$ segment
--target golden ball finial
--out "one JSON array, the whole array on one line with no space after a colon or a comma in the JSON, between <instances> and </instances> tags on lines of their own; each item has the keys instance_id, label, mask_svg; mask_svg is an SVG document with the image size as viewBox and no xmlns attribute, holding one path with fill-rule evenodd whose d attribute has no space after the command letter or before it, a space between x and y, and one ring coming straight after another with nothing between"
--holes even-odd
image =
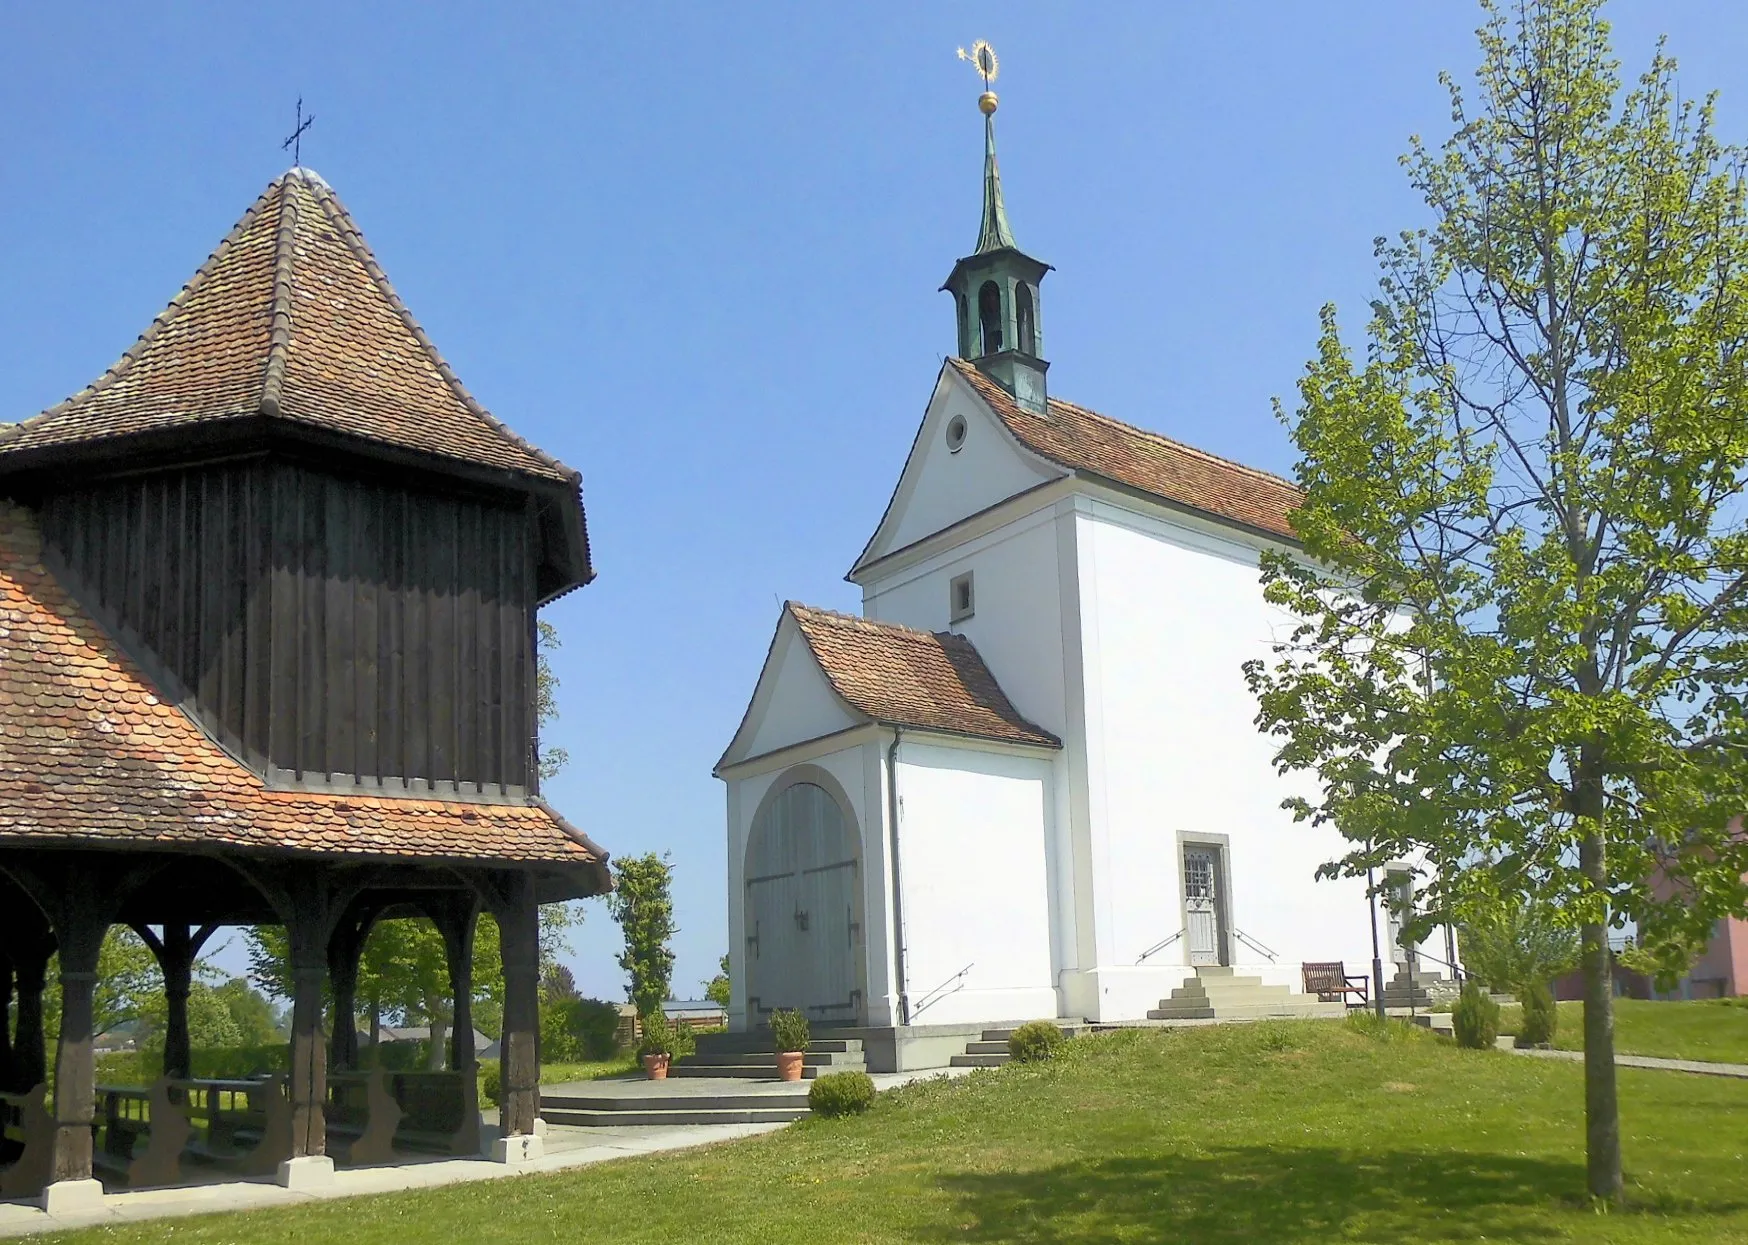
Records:
<instances>
[{"instance_id":1,"label":"golden ball finial","mask_svg":"<svg viewBox=\"0 0 1748 1245\"><path fill-rule=\"evenodd\" d=\"M993 91L986 91L980 95L978 102L981 111L985 116L992 115L998 108L998 97Z\"/></svg>"}]
</instances>

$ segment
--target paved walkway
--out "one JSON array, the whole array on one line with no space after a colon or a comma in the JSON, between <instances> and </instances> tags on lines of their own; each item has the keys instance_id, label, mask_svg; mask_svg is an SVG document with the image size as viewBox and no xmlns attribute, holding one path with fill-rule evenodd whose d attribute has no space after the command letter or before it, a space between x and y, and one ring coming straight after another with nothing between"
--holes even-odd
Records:
<instances>
[{"instance_id":1,"label":"paved walkway","mask_svg":"<svg viewBox=\"0 0 1748 1245\"><path fill-rule=\"evenodd\" d=\"M511 1177L530 1173L558 1171L632 1156L687 1149L775 1131L783 1124L715 1124L605 1127L547 1127L542 1158L515 1167L482 1159L414 1159L386 1166L336 1170L333 1185L317 1190L290 1191L267 1179L222 1181L158 1190L107 1193L100 1208L53 1217L32 1205L0 1201L0 1237L14 1237L57 1230L238 1210L299 1205L315 1201ZM639 1077L544 1088L544 1093L586 1091L633 1094L650 1085ZM908 1073L874 1074L876 1087L883 1090L926 1078L967 1075L970 1069L927 1069ZM736 1088L771 1093L792 1092L795 1086L773 1081L740 1081ZM667 1081L681 1096L702 1092L719 1081Z\"/></svg>"},{"instance_id":2,"label":"paved walkway","mask_svg":"<svg viewBox=\"0 0 1748 1245\"><path fill-rule=\"evenodd\" d=\"M1627 1067L1675 1071L1748 1080L1748 1064L1712 1062L1617 1054L1615 1060L1617 1067ZM1513 1053L1536 1057L1581 1062L1584 1056L1582 1051L1523 1048L1512 1047Z\"/></svg>"}]
</instances>

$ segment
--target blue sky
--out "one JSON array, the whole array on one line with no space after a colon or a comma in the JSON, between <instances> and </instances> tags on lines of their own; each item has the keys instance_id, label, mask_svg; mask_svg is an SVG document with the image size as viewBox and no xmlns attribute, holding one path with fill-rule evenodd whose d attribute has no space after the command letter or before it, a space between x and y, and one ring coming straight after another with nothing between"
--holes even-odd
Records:
<instances>
[{"instance_id":1,"label":"blue sky","mask_svg":"<svg viewBox=\"0 0 1748 1245\"><path fill-rule=\"evenodd\" d=\"M600 579L548 611L563 635L560 742L572 762L547 795L615 854L670 850L676 867L678 994L693 993L727 945L722 788L709 771L739 721L785 596L853 612L860 595L841 579L884 507L954 329L940 281L976 238L981 137L975 76L953 48L987 37L1001 54L999 142L1009 212L1020 246L1057 267L1041 291L1053 393L1257 466L1289 472L1292 458L1269 399L1292 394L1326 300L1357 325L1375 285L1371 240L1424 219L1396 161L1412 132L1441 139L1451 123L1437 71L1473 68L1478 10L1468 3L1041 4L475 5L101 5L61 1L0 12L0 238L0 421L24 418L95 378L134 338L290 158L278 148L299 94L316 117L303 157L337 188L409 305L477 397L524 435L581 470ZM1748 5L1686 0L1681 5L1615 4L1617 52L1634 73L1666 31L1688 94L1733 87L1748 56ZM584 990L619 998L616 929L591 904L573 961ZM1719 109L1726 139L1742 140L1748 98L1726 93Z\"/></svg>"}]
</instances>

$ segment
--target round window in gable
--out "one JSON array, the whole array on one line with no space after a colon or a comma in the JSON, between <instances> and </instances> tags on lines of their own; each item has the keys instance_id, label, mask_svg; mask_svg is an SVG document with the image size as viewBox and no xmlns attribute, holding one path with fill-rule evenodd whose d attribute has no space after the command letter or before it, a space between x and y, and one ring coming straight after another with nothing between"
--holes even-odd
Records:
<instances>
[{"instance_id":1,"label":"round window in gable","mask_svg":"<svg viewBox=\"0 0 1748 1245\"><path fill-rule=\"evenodd\" d=\"M956 415L950 420L946 430L946 443L950 452L956 453L963 447L967 433L967 424L965 418L960 415Z\"/></svg>"}]
</instances>

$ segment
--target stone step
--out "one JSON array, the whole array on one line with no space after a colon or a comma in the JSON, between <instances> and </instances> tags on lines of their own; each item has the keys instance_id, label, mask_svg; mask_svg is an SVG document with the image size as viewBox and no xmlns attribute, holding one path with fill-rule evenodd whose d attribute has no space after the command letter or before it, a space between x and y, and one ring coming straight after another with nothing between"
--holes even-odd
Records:
<instances>
[{"instance_id":1,"label":"stone step","mask_svg":"<svg viewBox=\"0 0 1748 1245\"><path fill-rule=\"evenodd\" d=\"M983 1040L981 1041L971 1041L966 1044L965 1054L1006 1054L1010 1048L1007 1040Z\"/></svg>"},{"instance_id":2,"label":"stone step","mask_svg":"<svg viewBox=\"0 0 1748 1245\"><path fill-rule=\"evenodd\" d=\"M745 1065L758 1063L776 1069L776 1054L772 1052L700 1052L675 1061L675 1066L707 1067ZM861 1066L865 1063L865 1056L859 1045L853 1051L819 1051L811 1049L803 1054L804 1066L818 1066L841 1064Z\"/></svg>"},{"instance_id":3,"label":"stone step","mask_svg":"<svg viewBox=\"0 0 1748 1245\"><path fill-rule=\"evenodd\" d=\"M761 1062L735 1065L721 1065L699 1066L681 1063L670 1065L669 1078L692 1079L724 1078L772 1081L779 1079L775 1064ZM866 1071L865 1060L851 1063L825 1064L804 1064L801 1070L801 1078L808 1081L833 1072L854 1071Z\"/></svg>"},{"instance_id":4,"label":"stone step","mask_svg":"<svg viewBox=\"0 0 1748 1245\"><path fill-rule=\"evenodd\" d=\"M1004 1046L1019 1026L983 1030L980 1037L983 1042L1001 1042ZM1087 1030L1087 1026L1080 1024L1064 1024L1060 1023L1056 1026L1064 1036L1070 1038L1084 1034Z\"/></svg>"},{"instance_id":5,"label":"stone step","mask_svg":"<svg viewBox=\"0 0 1748 1245\"><path fill-rule=\"evenodd\" d=\"M1213 1000L1263 998L1286 998L1292 993L1286 985L1265 986L1260 984L1240 987L1219 986L1209 990L1201 983L1192 983L1172 990L1171 998L1192 1000L1209 999Z\"/></svg>"},{"instance_id":6,"label":"stone step","mask_svg":"<svg viewBox=\"0 0 1748 1245\"><path fill-rule=\"evenodd\" d=\"M689 1106L664 1109L556 1110L542 1105L542 1118L551 1124L585 1127L619 1127L660 1125L675 1126L684 1125L786 1123L804 1118L811 1113L805 1104L798 1107L742 1107L711 1109Z\"/></svg>"},{"instance_id":7,"label":"stone step","mask_svg":"<svg viewBox=\"0 0 1748 1245\"><path fill-rule=\"evenodd\" d=\"M626 1114L655 1111L684 1110L714 1112L745 1110L806 1109L808 1093L806 1088L741 1091L727 1087L715 1092L699 1092L666 1085L662 1082L632 1083L636 1092L622 1093L541 1094L541 1118L554 1122L555 1113L587 1113Z\"/></svg>"},{"instance_id":8,"label":"stone step","mask_svg":"<svg viewBox=\"0 0 1748 1245\"><path fill-rule=\"evenodd\" d=\"M772 1053L772 1040L768 1033L761 1031L740 1033L716 1033L699 1035L696 1040L697 1051L701 1054L721 1054ZM859 1052L863 1050L862 1039L832 1038L815 1037L809 1044L808 1053L838 1053Z\"/></svg>"},{"instance_id":9,"label":"stone step","mask_svg":"<svg viewBox=\"0 0 1748 1245\"><path fill-rule=\"evenodd\" d=\"M950 1066L956 1067L986 1068L1003 1066L1011 1058L1004 1050L1000 1053L969 1053L951 1056Z\"/></svg>"}]
</instances>

